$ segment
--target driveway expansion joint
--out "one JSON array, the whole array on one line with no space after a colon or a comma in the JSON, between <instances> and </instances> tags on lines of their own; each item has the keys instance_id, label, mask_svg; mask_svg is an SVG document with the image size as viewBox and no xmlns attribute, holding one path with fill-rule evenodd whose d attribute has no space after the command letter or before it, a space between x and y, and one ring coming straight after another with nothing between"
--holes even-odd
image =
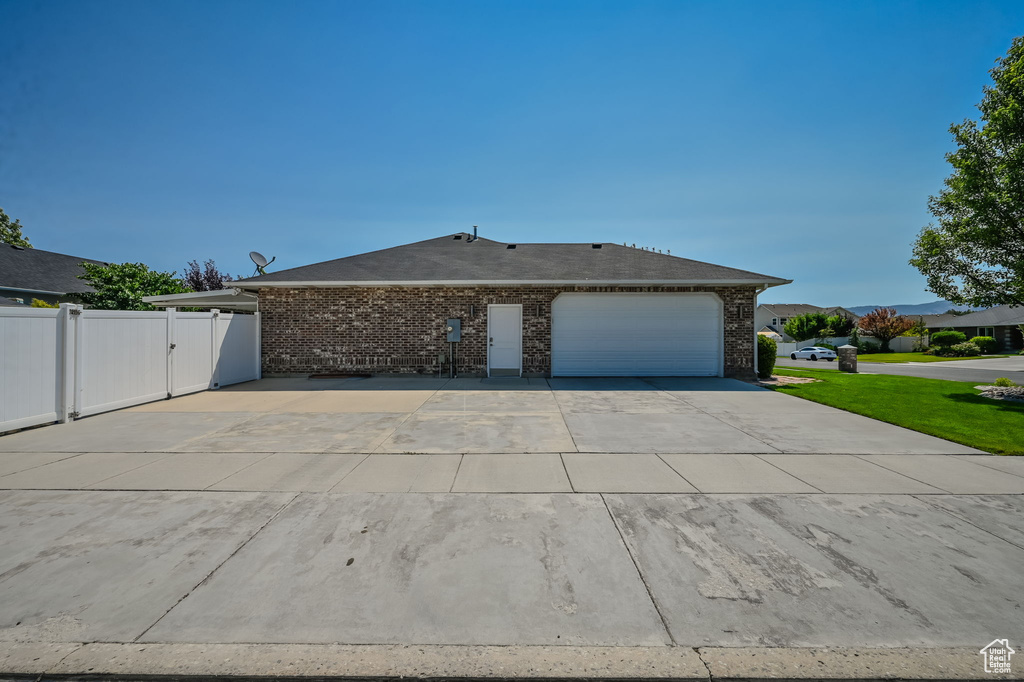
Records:
<instances>
[{"instance_id":1,"label":"driveway expansion joint","mask_svg":"<svg viewBox=\"0 0 1024 682\"><path fill-rule=\"evenodd\" d=\"M268 526L303 493L296 493L282 505L254 532L234 549L224 560L220 562L195 585L138 635L132 641L136 643L158 624L172 611L199 588L210 580L213 575L245 547L262 531Z\"/></svg>"}]
</instances>

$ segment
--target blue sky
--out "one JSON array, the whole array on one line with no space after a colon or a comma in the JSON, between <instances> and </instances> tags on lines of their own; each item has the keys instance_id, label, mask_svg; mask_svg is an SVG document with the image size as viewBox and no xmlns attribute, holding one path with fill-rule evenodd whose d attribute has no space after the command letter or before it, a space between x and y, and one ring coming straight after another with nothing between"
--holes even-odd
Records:
<instances>
[{"instance_id":1,"label":"blue sky","mask_svg":"<svg viewBox=\"0 0 1024 682\"><path fill-rule=\"evenodd\" d=\"M607 241L670 249L673 254L795 279L793 284L765 295L764 300L843 305L913 303L936 299L907 261L916 232L929 221L926 203L948 173L949 123L974 116L990 69L1024 27L1024 2L814 2L802 3L658 2L256 2L39 2L0 0L4 39L0 64L0 206L20 220L37 248L111 261L137 261L179 273L188 260L214 258L223 271L249 276L252 248L278 258L273 268L302 265L480 226L480 235L503 241Z\"/></svg>"}]
</instances>

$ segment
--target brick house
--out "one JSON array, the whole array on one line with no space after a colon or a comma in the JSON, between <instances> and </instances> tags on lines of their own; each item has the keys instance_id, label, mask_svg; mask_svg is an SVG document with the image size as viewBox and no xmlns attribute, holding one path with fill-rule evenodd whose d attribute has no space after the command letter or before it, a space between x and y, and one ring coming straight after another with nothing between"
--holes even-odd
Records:
<instances>
[{"instance_id":1,"label":"brick house","mask_svg":"<svg viewBox=\"0 0 1024 682\"><path fill-rule=\"evenodd\" d=\"M231 283L234 287L258 293L262 324L262 366L267 375L322 373L448 373L451 360L460 375L570 376L659 375L752 377L755 369L754 316L757 293L788 280L614 244L510 244L461 233L272 273Z\"/></svg>"},{"instance_id":2,"label":"brick house","mask_svg":"<svg viewBox=\"0 0 1024 682\"><path fill-rule=\"evenodd\" d=\"M996 340L999 352L1018 352L1024 347L1024 306L1014 306L1005 305L960 315L945 314L939 315L925 315L919 317L930 334L947 329L951 329L964 333L968 339L977 336L989 336Z\"/></svg>"}]
</instances>

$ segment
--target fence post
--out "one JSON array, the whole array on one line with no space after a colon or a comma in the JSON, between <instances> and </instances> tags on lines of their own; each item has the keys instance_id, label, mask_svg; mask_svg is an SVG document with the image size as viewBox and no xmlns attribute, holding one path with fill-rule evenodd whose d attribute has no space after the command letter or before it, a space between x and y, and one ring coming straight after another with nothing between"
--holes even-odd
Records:
<instances>
[{"instance_id":1,"label":"fence post","mask_svg":"<svg viewBox=\"0 0 1024 682\"><path fill-rule=\"evenodd\" d=\"M218 389L220 380L219 363L220 365L220 344L218 343L220 319L220 309L211 309L211 374L210 387L213 389Z\"/></svg>"},{"instance_id":2,"label":"fence post","mask_svg":"<svg viewBox=\"0 0 1024 682\"><path fill-rule=\"evenodd\" d=\"M256 379L258 380L262 379L262 360L261 356L262 352L261 347L262 340L261 325L261 312L254 312L256 325L255 362L255 371Z\"/></svg>"},{"instance_id":3,"label":"fence post","mask_svg":"<svg viewBox=\"0 0 1024 682\"><path fill-rule=\"evenodd\" d=\"M76 412L76 370L77 324L79 307L71 303L60 303L58 316L60 321L58 325L61 351L61 362L58 387L59 395L59 423L65 423L72 421Z\"/></svg>"},{"instance_id":4,"label":"fence post","mask_svg":"<svg viewBox=\"0 0 1024 682\"><path fill-rule=\"evenodd\" d=\"M175 340L176 336L175 331L175 320L176 308L172 307L166 308L167 320L167 354L166 373L167 377L166 382L166 398L172 398L174 390L174 358Z\"/></svg>"}]
</instances>

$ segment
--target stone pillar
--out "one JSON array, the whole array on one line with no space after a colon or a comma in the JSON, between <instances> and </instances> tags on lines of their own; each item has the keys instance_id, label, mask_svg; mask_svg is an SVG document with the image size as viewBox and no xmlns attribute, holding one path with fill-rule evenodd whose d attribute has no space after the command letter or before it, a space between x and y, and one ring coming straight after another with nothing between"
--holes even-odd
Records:
<instances>
[{"instance_id":1,"label":"stone pillar","mask_svg":"<svg viewBox=\"0 0 1024 682\"><path fill-rule=\"evenodd\" d=\"M839 370L844 372L857 373L857 347L850 345L845 345L837 348L837 351Z\"/></svg>"}]
</instances>

